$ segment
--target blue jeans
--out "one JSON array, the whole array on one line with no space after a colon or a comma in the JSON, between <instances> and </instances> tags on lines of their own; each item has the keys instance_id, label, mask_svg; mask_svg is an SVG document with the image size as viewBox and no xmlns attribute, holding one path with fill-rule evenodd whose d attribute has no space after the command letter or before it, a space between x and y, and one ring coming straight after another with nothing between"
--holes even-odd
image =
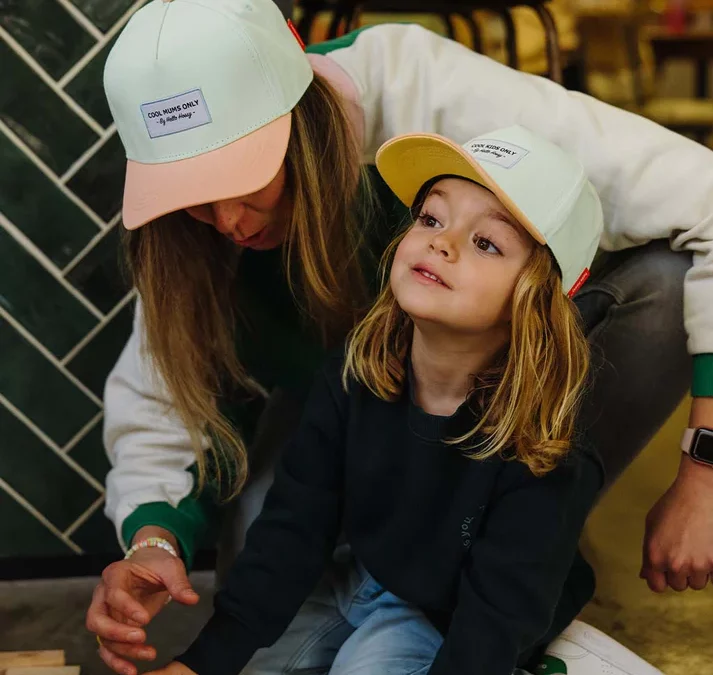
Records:
<instances>
[{"instance_id":1,"label":"blue jeans","mask_svg":"<svg viewBox=\"0 0 713 675\"><path fill-rule=\"evenodd\" d=\"M443 637L418 608L409 604L382 588L360 564L346 558L347 547L343 548L341 559L331 566L281 638L271 647L259 650L243 671L241 675L320 675L329 673L333 675L426 675L443 641Z\"/></svg>"}]
</instances>

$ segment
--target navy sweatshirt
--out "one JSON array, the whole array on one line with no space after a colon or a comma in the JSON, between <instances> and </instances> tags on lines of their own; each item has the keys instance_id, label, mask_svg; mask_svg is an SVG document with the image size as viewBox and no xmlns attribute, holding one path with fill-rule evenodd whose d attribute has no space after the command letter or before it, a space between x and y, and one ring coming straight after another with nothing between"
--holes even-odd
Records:
<instances>
[{"instance_id":1,"label":"navy sweatshirt","mask_svg":"<svg viewBox=\"0 0 713 675\"><path fill-rule=\"evenodd\" d=\"M556 616L562 629L590 597L593 586L574 599L562 591L574 560L581 529L604 479L599 461L580 436L566 459L545 477L535 478L524 464L499 457L481 461L466 457L463 450L444 442L472 427L476 419L466 402L451 418L428 415L414 403L410 385L397 402L384 402L356 382L345 392L341 385L342 357L333 357L318 374L296 435L284 452L262 512L249 531L245 549L236 560L225 587L216 595L214 615L179 661L201 675L237 675L258 649L272 645L283 633L321 577L342 529L355 555L386 590L422 609L446 638L430 670L431 675L510 675L525 653L545 637Z\"/></svg>"}]
</instances>

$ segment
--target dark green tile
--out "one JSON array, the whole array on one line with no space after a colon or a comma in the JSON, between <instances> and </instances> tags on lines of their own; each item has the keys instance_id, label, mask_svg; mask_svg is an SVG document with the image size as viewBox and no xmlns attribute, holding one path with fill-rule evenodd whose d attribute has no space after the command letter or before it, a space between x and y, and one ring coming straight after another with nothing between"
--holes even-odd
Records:
<instances>
[{"instance_id":1,"label":"dark green tile","mask_svg":"<svg viewBox=\"0 0 713 675\"><path fill-rule=\"evenodd\" d=\"M125 307L106 325L95 335L92 339L68 364L68 369L97 396L102 397L105 380L117 360L126 343L131 332L133 316L133 302Z\"/></svg>"},{"instance_id":2,"label":"dark green tile","mask_svg":"<svg viewBox=\"0 0 713 675\"><path fill-rule=\"evenodd\" d=\"M99 411L99 407L48 361L11 326L0 317L0 392L58 445L63 446L83 428Z\"/></svg>"},{"instance_id":3,"label":"dark green tile","mask_svg":"<svg viewBox=\"0 0 713 675\"><path fill-rule=\"evenodd\" d=\"M107 56L118 36L117 35L93 57L91 61L73 78L66 88L67 93L75 100L102 126L107 127L111 124L112 118L103 88L103 71Z\"/></svg>"},{"instance_id":4,"label":"dark green tile","mask_svg":"<svg viewBox=\"0 0 713 675\"><path fill-rule=\"evenodd\" d=\"M4 0L0 5L0 26L4 27L17 41L53 78L58 79L87 51L92 47L95 41L72 17L59 3L45 0Z\"/></svg>"},{"instance_id":5,"label":"dark green tile","mask_svg":"<svg viewBox=\"0 0 713 675\"><path fill-rule=\"evenodd\" d=\"M100 482L104 483L106 475L110 469L110 465L104 448L102 436L103 424L99 421L88 434L71 449L69 453L72 459L78 463Z\"/></svg>"},{"instance_id":6,"label":"dark green tile","mask_svg":"<svg viewBox=\"0 0 713 675\"><path fill-rule=\"evenodd\" d=\"M107 31L129 8L133 4L134 0L71 0L100 30Z\"/></svg>"},{"instance_id":7,"label":"dark green tile","mask_svg":"<svg viewBox=\"0 0 713 675\"><path fill-rule=\"evenodd\" d=\"M67 279L101 311L108 312L123 298L130 289L131 285L128 281L128 276L121 259L120 232L121 225L115 225L86 255L67 275Z\"/></svg>"},{"instance_id":8,"label":"dark green tile","mask_svg":"<svg viewBox=\"0 0 713 675\"><path fill-rule=\"evenodd\" d=\"M23 497L61 531L66 529L96 501L100 493L63 461L23 424L2 406L0 406L0 428L4 452L0 452L0 476L18 493Z\"/></svg>"},{"instance_id":9,"label":"dark green tile","mask_svg":"<svg viewBox=\"0 0 713 675\"><path fill-rule=\"evenodd\" d=\"M51 169L61 174L89 147L97 140L97 136L31 69L4 41L0 41L0 63L2 67L2 85L0 89L0 117Z\"/></svg>"},{"instance_id":10,"label":"dark green tile","mask_svg":"<svg viewBox=\"0 0 713 675\"><path fill-rule=\"evenodd\" d=\"M72 190L101 217L108 221L120 211L121 206L126 167L126 159L124 150L118 135L114 134L106 143L78 172L69 182L68 187Z\"/></svg>"},{"instance_id":11,"label":"dark green tile","mask_svg":"<svg viewBox=\"0 0 713 675\"><path fill-rule=\"evenodd\" d=\"M0 302L25 328L55 355L62 356L78 343L97 322L96 318L48 272L18 243L5 230L0 228L0 260L4 261L0 269Z\"/></svg>"},{"instance_id":12,"label":"dark green tile","mask_svg":"<svg viewBox=\"0 0 713 675\"><path fill-rule=\"evenodd\" d=\"M73 551L6 493L0 488L0 557L46 556L71 554Z\"/></svg>"},{"instance_id":13,"label":"dark green tile","mask_svg":"<svg viewBox=\"0 0 713 675\"><path fill-rule=\"evenodd\" d=\"M59 267L64 267L98 232L97 226L44 175L4 134L0 133L0 210L40 249Z\"/></svg>"},{"instance_id":14,"label":"dark green tile","mask_svg":"<svg viewBox=\"0 0 713 675\"><path fill-rule=\"evenodd\" d=\"M115 553L118 557L121 553L121 549L119 546L115 529L113 525L104 514L102 506L90 516L73 534L71 539L87 553Z\"/></svg>"}]
</instances>

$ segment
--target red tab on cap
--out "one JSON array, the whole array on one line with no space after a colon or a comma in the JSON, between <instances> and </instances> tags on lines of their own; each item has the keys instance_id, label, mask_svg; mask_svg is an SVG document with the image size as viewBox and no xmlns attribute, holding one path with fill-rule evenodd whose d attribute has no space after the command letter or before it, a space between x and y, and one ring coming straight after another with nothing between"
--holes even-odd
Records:
<instances>
[{"instance_id":1,"label":"red tab on cap","mask_svg":"<svg viewBox=\"0 0 713 675\"><path fill-rule=\"evenodd\" d=\"M585 268L575 283L572 287L567 294L570 299L579 291L582 286L590 276L590 270L587 268Z\"/></svg>"},{"instance_id":2,"label":"red tab on cap","mask_svg":"<svg viewBox=\"0 0 713 675\"><path fill-rule=\"evenodd\" d=\"M291 19L287 19L287 24L289 28L293 34L300 45L303 51L305 50L305 44L298 32L296 28Z\"/></svg>"}]
</instances>

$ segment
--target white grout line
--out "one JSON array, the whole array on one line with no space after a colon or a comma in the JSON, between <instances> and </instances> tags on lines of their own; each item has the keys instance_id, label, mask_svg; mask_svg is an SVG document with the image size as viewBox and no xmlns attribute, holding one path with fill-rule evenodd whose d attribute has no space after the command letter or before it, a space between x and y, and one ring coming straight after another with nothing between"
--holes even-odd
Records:
<instances>
[{"instance_id":1,"label":"white grout line","mask_svg":"<svg viewBox=\"0 0 713 675\"><path fill-rule=\"evenodd\" d=\"M41 440L54 451L61 455L61 450L57 444L50 438L21 411L0 393L0 401L8 411L12 413L16 417L36 435Z\"/></svg>"},{"instance_id":2,"label":"white grout line","mask_svg":"<svg viewBox=\"0 0 713 675\"><path fill-rule=\"evenodd\" d=\"M98 319L104 318L104 314L97 308L82 294L75 288L64 278L59 270L49 258L0 211L0 225L44 267L54 278L92 314Z\"/></svg>"},{"instance_id":3,"label":"white grout line","mask_svg":"<svg viewBox=\"0 0 713 675\"><path fill-rule=\"evenodd\" d=\"M58 87L65 88L93 58L123 27L127 23L131 16L140 6L144 4L147 0L137 0L113 26L104 34L102 38L95 43L65 74L58 82Z\"/></svg>"},{"instance_id":4,"label":"white grout line","mask_svg":"<svg viewBox=\"0 0 713 675\"><path fill-rule=\"evenodd\" d=\"M64 356L59 363L61 367L66 366L96 335L102 329L136 296L136 290L132 289L127 294L105 317L100 323L93 327L91 331Z\"/></svg>"},{"instance_id":5,"label":"white grout line","mask_svg":"<svg viewBox=\"0 0 713 675\"><path fill-rule=\"evenodd\" d=\"M63 184L62 184L57 176L0 118L0 129L19 150L28 157L53 184L70 200L81 210L101 229L106 227L105 222L87 205L75 194Z\"/></svg>"},{"instance_id":6,"label":"white grout line","mask_svg":"<svg viewBox=\"0 0 713 675\"><path fill-rule=\"evenodd\" d=\"M76 521L69 526L62 534L66 537L71 537L78 528L85 523L104 502L104 495L101 495L93 504L89 506L85 512L78 517Z\"/></svg>"},{"instance_id":7,"label":"white grout line","mask_svg":"<svg viewBox=\"0 0 713 675\"><path fill-rule=\"evenodd\" d=\"M61 448L61 453L68 453L100 422L103 416L103 411L100 411L71 439Z\"/></svg>"},{"instance_id":8,"label":"white grout line","mask_svg":"<svg viewBox=\"0 0 713 675\"><path fill-rule=\"evenodd\" d=\"M0 394L0 403L42 441L66 464L82 477L87 482L99 492L103 494L105 490L104 486L99 482L71 457L63 453L57 444L51 439L31 420L26 415L7 399L4 395Z\"/></svg>"},{"instance_id":9,"label":"white grout line","mask_svg":"<svg viewBox=\"0 0 713 675\"><path fill-rule=\"evenodd\" d=\"M58 370L89 398L90 400L101 408L103 407L103 402L67 369L63 363L58 359L0 304L0 317L4 319L29 343L47 359Z\"/></svg>"},{"instance_id":10,"label":"white grout line","mask_svg":"<svg viewBox=\"0 0 713 675\"><path fill-rule=\"evenodd\" d=\"M110 220L105 229L99 232L87 243L83 249L79 251L76 255L61 271L62 275L66 277L83 258L107 235L111 232L113 228L121 219L121 212L120 212Z\"/></svg>"},{"instance_id":11,"label":"white grout line","mask_svg":"<svg viewBox=\"0 0 713 675\"><path fill-rule=\"evenodd\" d=\"M103 133L98 140L83 153L67 170L59 179L61 183L66 185L83 166L98 152L113 135L116 129L112 123Z\"/></svg>"},{"instance_id":12,"label":"white grout line","mask_svg":"<svg viewBox=\"0 0 713 675\"><path fill-rule=\"evenodd\" d=\"M82 107L63 90L59 88L57 84L48 74L26 51L5 29L0 26L0 35L24 62L63 100L66 105L98 135L102 134L104 130Z\"/></svg>"},{"instance_id":13,"label":"white grout line","mask_svg":"<svg viewBox=\"0 0 713 675\"><path fill-rule=\"evenodd\" d=\"M84 551L55 527L45 516L34 507L5 481L0 477L0 489L4 490L7 494L26 510L77 554L82 554Z\"/></svg>"},{"instance_id":14,"label":"white grout line","mask_svg":"<svg viewBox=\"0 0 713 675\"><path fill-rule=\"evenodd\" d=\"M68 13L73 16L76 22L80 25L97 40L101 40L104 35L77 7L67 0L57 0L58 3L63 6Z\"/></svg>"}]
</instances>

